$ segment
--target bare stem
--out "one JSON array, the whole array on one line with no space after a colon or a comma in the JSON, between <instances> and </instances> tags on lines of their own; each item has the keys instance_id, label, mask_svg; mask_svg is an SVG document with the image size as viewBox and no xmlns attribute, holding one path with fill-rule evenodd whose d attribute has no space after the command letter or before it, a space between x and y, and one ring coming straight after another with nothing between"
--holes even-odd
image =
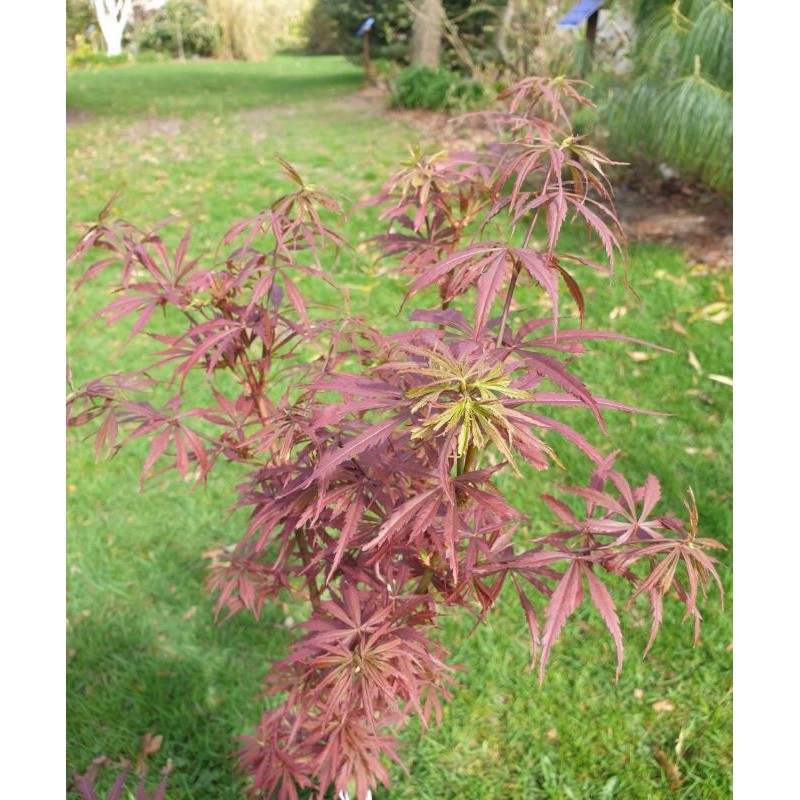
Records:
<instances>
[{"instance_id":1,"label":"bare stem","mask_svg":"<svg viewBox=\"0 0 800 800\"><path fill-rule=\"evenodd\" d=\"M467 448L463 465L459 474L463 474L471 471L476 457L478 453L477 447L471 442Z\"/></svg>"},{"instance_id":2,"label":"bare stem","mask_svg":"<svg viewBox=\"0 0 800 800\"><path fill-rule=\"evenodd\" d=\"M302 535L302 531L298 529L294 533L296 542L298 546L302 561L305 569L305 576L306 582L310 595L312 606L316 606L320 599L320 595L316 579L307 569L311 561L311 556L307 544Z\"/></svg>"},{"instance_id":3,"label":"bare stem","mask_svg":"<svg viewBox=\"0 0 800 800\"><path fill-rule=\"evenodd\" d=\"M427 593L429 587L433 577L433 570L431 567L427 567L418 584L414 592L416 594L421 595Z\"/></svg>"},{"instance_id":4,"label":"bare stem","mask_svg":"<svg viewBox=\"0 0 800 800\"><path fill-rule=\"evenodd\" d=\"M508 289L504 305L497 342L497 347L501 347L505 328L515 287L518 279L521 268L521 264L518 260L515 265L511 280ZM538 211L534 216L533 220L526 233L524 241L522 245L522 249L528 248L538 216Z\"/></svg>"},{"instance_id":5,"label":"bare stem","mask_svg":"<svg viewBox=\"0 0 800 800\"><path fill-rule=\"evenodd\" d=\"M262 383L258 381L250 364L245 353L240 353L240 362L244 370L250 390L251 395L257 404L260 418L265 423L269 418L269 411L264 394L264 388Z\"/></svg>"},{"instance_id":6,"label":"bare stem","mask_svg":"<svg viewBox=\"0 0 800 800\"><path fill-rule=\"evenodd\" d=\"M501 347L508 316L515 288L521 268L521 264L518 260L515 264L513 273L509 285L503 309L499 332L497 342L497 347Z\"/></svg>"}]
</instances>

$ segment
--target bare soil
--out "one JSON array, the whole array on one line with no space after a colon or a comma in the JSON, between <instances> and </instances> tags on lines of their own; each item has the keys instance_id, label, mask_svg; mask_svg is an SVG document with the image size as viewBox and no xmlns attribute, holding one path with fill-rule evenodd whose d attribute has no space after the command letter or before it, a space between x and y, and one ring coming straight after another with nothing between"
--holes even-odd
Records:
<instances>
[{"instance_id":1,"label":"bare soil","mask_svg":"<svg viewBox=\"0 0 800 800\"><path fill-rule=\"evenodd\" d=\"M726 270L733 266L732 208L729 199L675 179L662 180L650 177L643 182L637 177L623 183L616 191L616 205L623 228L632 241L654 241L666 243L681 249L689 261L706 265L710 269Z\"/></svg>"},{"instance_id":2,"label":"bare soil","mask_svg":"<svg viewBox=\"0 0 800 800\"><path fill-rule=\"evenodd\" d=\"M83 124L91 120L92 116L93 116L91 112L87 110L67 108L66 111L66 123L67 127Z\"/></svg>"}]
</instances>

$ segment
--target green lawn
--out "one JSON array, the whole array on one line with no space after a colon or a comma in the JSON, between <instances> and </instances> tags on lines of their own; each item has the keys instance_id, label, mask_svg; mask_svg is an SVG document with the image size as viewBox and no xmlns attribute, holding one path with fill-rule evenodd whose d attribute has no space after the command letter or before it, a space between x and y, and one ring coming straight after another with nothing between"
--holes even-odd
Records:
<instances>
[{"instance_id":1,"label":"green lawn","mask_svg":"<svg viewBox=\"0 0 800 800\"><path fill-rule=\"evenodd\" d=\"M170 757L176 766L168 794L172 800L232 800L244 796L230 757L236 737L250 730L260 714L259 688L270 661L283 655L300 610L276 605L257 624L244 616L219 627L213 623L213 598L204 592L205 551L238 538L243 519L228 514L237 475L221 476L204 491L184 484L176 477L158 481L141 496L137 487L143 448L131 448L110 462L95 464L90 443L70 433L68 451L68 771L84 768L96 755L135 758L139 737L147 731L165 737L155 765ZM544 686L526 671L529 655L524 619L512 591L470 639L470 620L448 617L441 633L456 662L465 666L441 728L424 735L414 723L403 734L409 776L395 768L392 792L379 791L376 800L671 798L728 798L731 793L731 613L709 597L702 644L694 649L689 624L681 626L678 606L668 606L664 628L650 657L640 660L649 632L644 606L623 614L627 658L621 679L615 686L613 646L598 616L584 612L555 648ZM231 222L255 212L287 188L272 157L279 154L296 165L308 180L354 201L375 190L420 133L357 97L361 73L342 58L277 57L265 64L199 63L144 65L75 73L68 77L68 105L86 120L67 129L68 247L77 239L73 223L92 219L116 189L115 213L144 226L176 212L192 224L194 252L208 251ZM673 355L610 344L582 372L596 393L671 413L669 418L608 416L611 441L625 453L621 465L632 481L654 471L661 479L667 506L678 511L689 484L698 496L704 533L731 543L732 390L708 375L732 375L731 320L710 320L702 307L731 297L731 277L687 264L678 252L654 244L631 247L630 279L642 299L637 302L617 283L588 278L588 327L611 329L668 346ZM138 342L119 354L124 335L87 319L106 299L99 284L74 292L77 269L70 269L67 281L69 359L77 382L134 363L146 345ZM402 283L376 273L366 239L378 230L374 210L350 219L343 229L357 249L333 269L358 311L377 312L388 326L396 325ZM558 474L508 484L517 505L536 516L536 492ZM603 439L590 418L565 414L598 444ZM680 770L682 785L672 787L660 762L666 758ZM652 704L667 700L672 711L657 711ZM585 471L578 457L566 461ZM730 590L730 567L722 575Z\"/></svg>"}]
</instances>

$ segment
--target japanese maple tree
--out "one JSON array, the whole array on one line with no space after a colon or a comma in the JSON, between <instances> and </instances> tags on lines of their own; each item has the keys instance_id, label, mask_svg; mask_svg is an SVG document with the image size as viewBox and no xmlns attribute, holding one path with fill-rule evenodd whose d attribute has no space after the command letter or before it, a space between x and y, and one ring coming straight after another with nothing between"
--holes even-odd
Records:
<instances>
[{"instance_id":1,"label":"japanese maple tree","mask_svg":"<svg viewBox=\"0 0 800 800\"><path fill-rule=\"evenodd\" d=\"M500 95L506 109L488 115L496 139L476 152L418 154L367 203L379 206L388 230L377 239L387 266L408 276L409 325L399 332L385 333L374 323L313 302L300 285L322 280L336 286L331 266L345 242L330 222L343 211L331 196L308 185L290 164L279 161L294 188L263 211L234 225L223 238L215 264L191 258L188 230L172 254L159 233L109 219L109 208L85 231L71 258L99 251L82 280L117 269L115 296L100 313L111 323L130 318L132 336L148 335L159 347L150 363L73 388L68 398L68 424L95 423L98 456L142 437L150 443L141 481L167 468L204 482L227 461L247 465L248 478L238 489L238 506L249 509L249 525L236 545L217 556L208 581L224 617L246 609L258 618L265 603L285 595L308 602L308 616L287 657L273 665L266 689L275 700L238 752L253 797L287 799L341 792L362 800L378 783L389 784L387 761L398 761L396 731L415 715L424 728L437 722L453 681L453 667L434 633L437 617L451 606L483 620L508 581L519 598L540 680L559 634L584 600L597 607L617 648L617 677L623 664L623 640L612 585L631 584L630 600L644 594L652 611L651 645L661 623L666 595L676 597L699 626L699 596L712 580L723 591L710 550L722 545L699 534L697 510L690 492L683 521L658 511L661 489L654 474L634 487L614 465L615 452L602 449L547 411L563 407L587 408L605 434L604 412L639 410L593 393L576 374L575 365L598 341L627 337L583 328L585 299L576 274L587 268L611 274L624 241L605 168L614 163L571 131L568 108L587 102L575 80L528 78ZM541 516L553 520L550 534L531 537L531 513L515 509L504 494L500 475L551 468L562 446L578 448L592 464L589 484L542 496ZM563 226L583 224L606 253L603 264L559 249ZM550 309L540 318L514 304L521 288L545 297ZM178 334L157 327L165 315L183 325ZM578 312L578 322L562 315L565 295ZM158 389L167 399L153 405Z\"/></svg>"}]
</instances>

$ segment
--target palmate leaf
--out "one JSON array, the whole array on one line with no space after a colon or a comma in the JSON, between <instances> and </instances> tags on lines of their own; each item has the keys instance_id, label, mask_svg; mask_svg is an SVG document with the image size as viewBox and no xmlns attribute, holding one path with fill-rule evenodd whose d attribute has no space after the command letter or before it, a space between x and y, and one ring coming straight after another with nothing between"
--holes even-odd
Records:
<instances>
[{"instance_id":1,"label":"palmate leaf","mask_svg":"<svg viewBox=\"0 0 800 800\"><path fill-rule=\"evenodd\" d=\"M408 419L408 412L403 412L379 423L370 426L360 433L339 445L329 448L323 453L315 470L302 485L302 487L310 486L313 482L326 479L336 467L346 461L359 455L365 451L386 441L397 427Z\"/></svg>"},{"instance_id":2,"label":"palmate leaf","mask_svg":"<svg viewBox=\"0 0 800 800\"><path fill-rule=\"evenodd\" d=\"M444 255L452 253L458 240L458 229L449 225L434 224L421 231L404 234L395 232L376 237L374 240L381 248L385 257L396 255L402 255L402 270L414 274L439 262ZM411 228L413 223L408 218L404 217L399 220L401 226Z\"/></svg>"},{"instance_id":3,"label":"palmate leaf","mask_svg":"<svg viewBox=\"0 0 800 800\"><path fill-rule=\"evenodd\" d=\"M286 704L277 709L264 713L255 735L241 737L242 747L237 754L241 768L254 775L255 783L266 796L278 800L300 800L300 790L312 788L313 783L309 775L313 773L315 754L312 746L301 739L303 734L309 732L309 723L301 717L292 716L290 706Z\"/></svg>"},{"instance_id":4,"label":"palmate leaf","mask_svg":"<svg viewBox=\"0 0 800 800\"><path fill-rule=\"evenodd\" d=\"M490 176L490 170L482 165L473 153L448 153L441 151L428 155L412 149L411 158L407 165L385 184L380 194L365 201L356 207L391 203L380 216L393 222L402 220L411 231L421 233L424 228L431 226L437 229L464 228L487 202L485 190Z\"/></svg>"},{"instance_id":5,"label":"palmate leaf","mask_svg":"<svg viewBox=\"0 0 800 800\"><path fill-rule=\"evenodd\" d=\"M558 316L558 280L563 275L547 257L529 249L512 247L500 242L486 241L474 244L457 252L425 271L412 282L407 293L407 299L430 285L441 282L447 277L447 282L442 284L442 299L447 302L464 293L472 286L476 287L475 329L480 329L485 326L490 314L493 301L504 292L508 279L515 270L522 270L545 291L552 305L554 322Z\"/></svg>"},{"instance_id":6,"label":"palmate leaf","mask_svg":"<svg viewBox=\"0 0 800 800\"><path fill-rule=\"evenodd\" d=\"M654 476L649 475L643 485L634 489L621 474L611 468L613 453L598 466L587 489L568 487L565 491L582 498L586 504L586 518L581 519L565 504L548 495L543 498L566 528L538 540L556 546L566 555L580 563L594 604L600 611L616 643L618 654L618 675L621 664L622 640L615 608L609 593L596 576L596 567L601 566L625 578L636 587L629 603L642 593L649 597L653 621L645 655L651 649L663 617L663 598L673 590L686 609L686 616L695 619L695 638L697 642L701 617L698 607L698 595L713 580L724 597L722 585L715 567L717 560L705 551L723 546L714 540L697 537L698 515L692 492L687 507L689 518L687 528L682 521L669 517L654 517L653 511L660 497L660 484ZM553 623L549 631L551 644L565 620L574 610L582 595L574 576L567 570L551 598ZM649 562L649 573L641 579L629 569L638 562ZM686 577L686 587L678 576L678 568L682 563ZM616 489L616 496L603 489L608 482ZM578 549L569 549L569 541L578 541ZM517 569L523 562L523 556L518 556ZM612 536L610 544L600 540ZM552 601L558 591L558 603Z\"/></svg>"},{"instance_id":7,"label":"palmate leaf","mask_svg":"<svg viewBox=\"0 0 800 800\"><path fill-rule=\"evenodd\" d=\"M513 226L528 216L525 244L529 241L543 211L547 233L547 257L552 258L556 250L556 245L570 208L578 215L583 216L590 230L598 236L605 245L610 264L613 268L613 249L622 250L624 236L613 206L611 187L602 167L617 164L595 149L582 144L579 138L553 130L538 136L524 137L506 144L498 165L494 188L495 202L487 215L487 222L506 209L510 212ZM513 179L513 185L507 193L504 188ZM532 190L528 188L532 182L537 187ZM570 175L569 180L562 176L565 172ZM590 204L596 208L597 212L590 210Z\"/></svg>"},{"instance_id":8,"label":"palmate leaf","mask_svg":"<svg viewBox=\"0 0 800 800\"><path fill-rule=\"evenodd\" d=\"M699 643L702 617L697 602L700 589L705 596L706 588L712 580L716 583L722 601L724 597L724 589L715 566L719 561L699 548L725 548L721 544L712 540L704 540L698 544L669 540L663 540L642 548L637 554L637 559L646 556L662 556L654 564L650 573L632 595L630 603L640 594L647 592L653 613L653 624L645 655L652 648L662 617L663 599L673 588L679 600L686 608L685 619L691 616L694 620L694 636L695 644ZM684 587L677 575L678 566L683 564L688 586Z\"/></svg>"},{"instance_id":9,"label":"palmate leaf","mask_svg":"<svg viewBox=\"0 0 800 800\"><path fill-rule=\"evenodd\" d=\"M591 488L565 487L565 491L583 498L587 504L587 527L596 534L613 536L615 547L624 544L635 537L655 538L660 536L657 529L660 525L660 521L651 519L650 515L661 495L660 484L654 475L648 475L644 486L634 491L623 476L618 471L608 470L604 478L611 481L618 490L619 498ZM599 519L592 517L592 512L598 508L608 512ZM612 519L613 514L623 519ZM642 506L640 511L637 507L640 502Z\"/></svg>"},{"instance_id":10,"label":"palmate leaf","mask_svg":"<svg viewBox=\"0 0 800 800\"><path fill-rule=\"evenodd\" d=\"M392 362L387 366L406 377L414 387L406 390L406 397L413 402L411 413L416 414L424 408L428 409L412 430L412 438L424 441L436 440L439 447L455 445L455 455L462 458L469 449L481 450L488 444L493 444L514 470L518 472L512 448L516 448L536 468L545 469L549 458L555 459L553 450L531 432L533 422L546 429L554 426L516 410L516 406L531 399L531 393L514 386L511 378L500 363L491 363L479 354L459 357L458 350L439 343L432 347L403 346L402 350L417 358L407 362Z\"/></svg>"},{"instance_id":11,"label":"palmate leaf","mask_svg":"<svg viewBox=\"0 0 800 800\"><path fill-rule=\"evenodd\" d=\"M282 254L288 256L292 253L301 250L308 250L317 263L319 259L319 248L323 245L333 246L335 253L349 244L337 232L325 225L320 215L320 210L342 217L343 211L339 203L330 195L306 184L296 168L281 158L275 158L289 179L299 187L296 191L282 196L258 214L234 225L227 231L222 240L223 245L230 244L246 232L243 250L250 250L257 237L272 237L272 251L275 255Z\"/></svg>"},{"instance_id":12,"label":"palmate leaf","mask_svg":"<svg viewBox=\"0 0 800 800\"><path fill-rule=\"evenodd\" d=\"M580 562L576 560L569 564L563 576L553 591L547 607L545 625L542 637L542 651L539 664L539 678L540 684L544 679L545 667L552 647L567 620L579 607L583 598L583 591Z\"/></svg>"},{"instance_id":13,"label":"palmate leaf","mask_svg":"<svg viewBox=\"0 0 800 800\"><path fill-rule=\"evenodd\" d=\"M107 757L103 756L95 759L84 774L73 774L73 788L80 796L82 800L100 800L96 790L95 782L99 772L103 767L110 766L112 762ZM171 760L161 771L162 779L152 793L148 792L146 787L147 767L144 760L150 754L143 750L140 756L140 762L137 766L138 779L135 796L136 800L164 800L168 778L172 771ZM126 793L125 786L132 764L124 758L118 767L122 768L105 796L105 800L123 800L123 797L130 797L130 788Z\"/></svg>"},{"instance_id":14,"label":"palmate leaf","mask_svg":"<svg viewBox=\"0 0 800 800\"><path fill-rule=\"evenodd\" d=\"M694 494L690 488L689 499L686 505L689 516L688 530L681 521L664 517L658 518L663 530L681 538L654 537L653 541L644 543L632 554L623 557L622 563L626 564L645 558L651 558L651 572L637 587L629 602L633 602L638 595L647 592L653 614L653 624L646 652L651 648L662 618L663 598L672 588L687 611L684 618L693 617L695 625L694 632L695 644L699 643L701 615L698 605L698 595L701 590L704 596L712 580L716 584L722 605L724 601L724 588L716 568L719 560L705 551L726 548L716 540L697 536L699 519ZM682 563L687 583L686 588L677 576L678 567Z\"/></svg>"},{"instance_id":15,"label":"palmate leaf","mask_svg":"<svg viewBox=\"0 0 800 800\"><path fill-rule=\"evenodd\" d=\"M180 396L175 396L165 404L163 411L158 410L150 404L125 400L120 401L121 414L118 419L120 424L135 426L119 446L120 447L137 438L151 435L150 448L143 464L139 486L142 486L160 457L169 454L170 444L174 451L174 465L184 479L188 474L190 463L196 463L198 468L198 480L203 479L208 473L212 465L209 459L204 442L204 435L194 430L187 424L187 420L204 416L202 409L190 409L186 411L180 411Z\"/></svg>"},{"instance_id":16,"label":"palmate leaf","mask_svg":"<svg viewBox=\"0 0 800 800\"><path fill-rule=\"evenodd\" d=\"M588 231L599 239L603 246L610 265L613 269L615 261L615 251L623 254L625 238L618 218L612 207L592 198L588 198L561 185L556 188L548 188L539 193L520 193L511 205L515 222L532 213L536 214L541 208L545 209L548 234L548 253L555 253L557 239L571 209L575 218L581 217L586 224Z\"/></svg>"},{"instance_id":17,"label":"palmate leaf","mask_svg":"<svg viewBox=\"0 0 800 800\"><path fill-rule=\"evenodd\" d=\"M323 732L325 743L320 752L319 758L321 765L318 773L321 797L331 786L337 795L347 793L352 781L355 785L355 797L367 799L369 791L375 790L379 782L388 788L391 784L389 772L380 759L387 758L403 766L396 752L397 740L392 736L370 732L366 720L359 719L353 715L344 720L332 721Z\"/></svg>"},{"instance_id":18,"label":"palmate leaf","mask_svg":"<svg viewBox=\"0 0 800 800\"><path fill-rule=\"evenodd\" d=\"M438 513L439 507L445 496L445 490L441 487L435 487L418 493L397 508L383 523L378 531L377 536L363 548L364 552L380 547L386 539L403 530L406 542L412 543L433 523Z\"/></svg>"},{"instance_id":19,"label":"palmate leaf","mask_svg":"<svg viewBox=\"0 0 800 800\"><path fill-rule=\"evenodd\" d=\"M498 96L498 100L509 100L509 109L513 113L523 109L528 120L535 120L540 118L532 112L541 101L549 106L550 117L555 121L569 124L570 118L565 105L566 100L585 106L594 106L593 102L582 93L583 88L590 85L586 82L561 76L550 78L532 76L523 79L505 89Z\"/></svg>"},{"instance_id":20,"label":"palmate leaf","mask_svg":"<svg viewBox=\"0 0 800 800\"><path fill-rule=\"evenodd\" d=\"M533 331L522 328L515 340L519 342L519 346L527 348L531 347L548 349L557 352L581 354L587 352L587 348L581 343L585 341L602 340L622 341L668 353L674 352L662 346L609 331L597 331L582 329L560 329L557 334L555 332L532 338L525 338ZM547 320L536 320L536 328L542 328L547 324Z\"/></svg>"},{"instance_id":21,"label":"palmate leaf","mask_svg":"<svg viewBox=\"0 0 800 800\"><path fill-rule=\"evenodd\" d=\"M116 261L122 261L123 267L120 285L114 291L120 296L98 312L97 316L105 317L110 324L119 320L130 314L139 312L130 336L131 340L142 331L156 309L171 306L185 311L190 301L190 291L186 283L196 270L199 260L186 260L191 233L188 227L178 246L174 258L170 259L166 245L154 230L146 234L140 234L135 239L126 234L117 241L107 241L102 238L90 238L91 246L116 252L116 258L102 260L92 265L83 275L79 285L88 280ZM135 271L151 279L133 283L132 279Z\"/></svg>"},{"instance_id":22,"label":"palmate leaf","mask_svg":"<svg viewBox=\"0 0 800 800\"><path fill-rule=\"evenodd\" d=\"M531 659L530 670L532 670L536 661L539 647L540 637L540 630L538 621L533 607L519 583L515 575L513 581L521 604L523 609L528 627L531 644Z\"/></svg>"},{"instance_id":23,"label":"palmate leaf","mask_svg":"<svg viewBox=\"0 0 800 800\"><path fill-rule=\"evenodd\" d=\"M539 663L539 677L540 683L544 680L545 670L553 646L570 616L578 609L584 598L584 579L588 587L590 599L600 614L609 630L615 643L617 654L616 680L619 680L623 662L623 648L622 635L619 620L614 602L609 591L595 573L591 563L573 558L553 591L547 607L545 625L542 635L542 651ZM526 608L526 616L530 613Z\"/></svg>"}]
</instances>

